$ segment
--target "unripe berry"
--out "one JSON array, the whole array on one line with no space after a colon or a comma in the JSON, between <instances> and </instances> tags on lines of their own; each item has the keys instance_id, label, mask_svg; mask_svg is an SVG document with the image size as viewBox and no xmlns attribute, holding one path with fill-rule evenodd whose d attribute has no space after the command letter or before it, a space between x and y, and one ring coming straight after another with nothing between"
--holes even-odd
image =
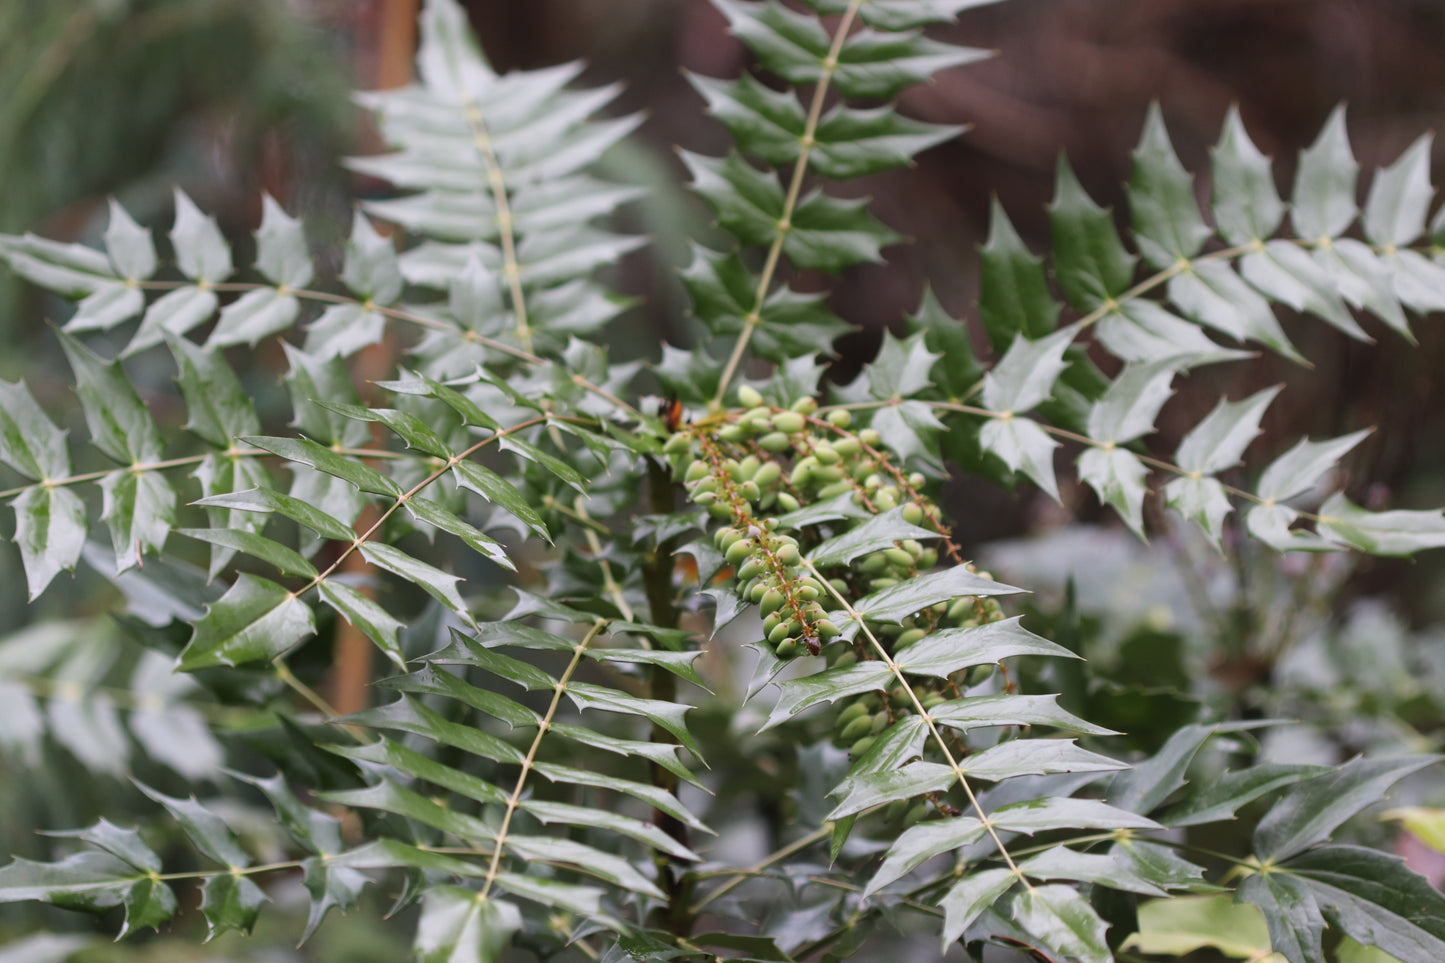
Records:
<instances>
[{"instance_id":1,"label":"unripe berry","mask_svg":"<svg viewBox=\"0 0 1445 963\"><path fill-rule=\"evenodd\" d=\"M840 409L829 412L827 416L829 423L840 429L846 429L852 424L852 417L851 412L845 409Z\"/></svg>"},{"instance_id":2,"label":"unripe berry","mask_svg":"<svg viewBox=\"0 0 1445 963\"><path fill-rule=\"evenodd\" d=\"M747 408L756 408L764 403L763 396L755 389L747 385L743 385L738 388L737 395L739 401L741 405Z\"/></svg>"},{"instance_id":3,"label":"unripe berry","mask_svg":"<svg viewBox=\"0 0 1445 963\"><path fill-rule=\"evenodd\" d=\"M773 418L773 426L775 430L790 435L802 432L806 423L803 415L789 411L776 414Z\"/></svg>"}]
</instances>

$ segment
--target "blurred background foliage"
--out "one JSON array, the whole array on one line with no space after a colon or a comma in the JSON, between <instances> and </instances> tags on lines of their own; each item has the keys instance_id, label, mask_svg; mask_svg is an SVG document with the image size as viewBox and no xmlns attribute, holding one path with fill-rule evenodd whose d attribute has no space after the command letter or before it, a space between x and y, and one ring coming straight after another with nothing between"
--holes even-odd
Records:
<instances>
[{"instance_id":1,"label":"blurred background foliage","mask_svg":"<svg viewBox=\"0 0 1445 963\"><path fill-rule=\"evenodd\" d=\"M969 134L923 154L916 169L861 181L882 219L912 237L882 265L855 269L835 291L833 308L860 330L839 342L833 380L845 383L930 285L952 315L972 315L975 251L985 238L990 198L998 197L1027 241L1043 247L1056 158L1065 152L1093 197L1120 210L1132 151L1149 101L1160 102L1176 149L1208 193L1208 150L1228 106L1237 103L1253 138L1289 178L1291 162L1337 102L1348 102L1350 137L1363 167L1387 164L1420 132L1445 125L1445 6L1434 0L1016 0L965 12L950 39L999 51L995 59L904 94L904 111L933 122L972 124ZM346 172L341 159L376 147L348 98L352 87L396 86L408 79L415 0L8 0L0 4L0 230L94 242L103 228L108 195L163 234L178 184L239 240L257 223L263 189L304 218L316 249L337 251L355 198L375 195L378 184ZM1009 580L1036 587L1034 629L1088 655L1091 675L1033 680L1060 688L1082 716L1128 731L1136 749L1201 713L1305 719L1307 725L1275 730L1265 754L1294 761L1338 761L1360 751L1440 749L1445 698L1445 564L1435 552L1414 563L1333 556L1283 559L1248 545L1227 559L1169 533L1144 546L1120 529L1096 527L1093 495L1065 483L1063 508L971 477L948 490L961 538ZM659 339L685 347L696 341L673 273L707 217L683 192L674 147L717 153L727 143L681 72L733 76L747 55L706 0L471 0L466 6L497 69L520 69L585 59L588 80L621 82L617 112L646 108L647 120L614 174L654 188L625 225L656 240L618 266L616 284L642 300L619 330L619 354L654 356ZM1221 391L1233 397L1285 381L1252 458L1281 439L1382 426L1350 460L1355 502L1426 508L1445 502L1445 335L1436 318L1417 324L1415 346L1362 319L1379 344L1355 343L1322 325L1284 323L1313 369L1275 359L1194 374L1162 418L1160 445L1169 449ZM49 937L18 941L57 911L9 906L0 915L0 962L402 959L410 929L365 912L329 921L303 952L289 949L306 909L298 889L295 915L266 913L260 939L195 948L180 931L112 947ZM141 645L94 609L104 583L93 577L69 594L70 636L0 642L0 667L19 672L66 658L113 683L118 745L133 739L164 763L133 710L156 710ZM84 824L119 784L65 745L25 744L0 708L0 845L22 854L18 826ZM26 377L46 408L68 381L42 319L64 320L70 309L6 277L0 279L0 377ZM13 551L0 554L0 599L7 631L30 621ZM260 351L252 386L263 402L284 364L279 352ZM1397 845L1438 883L1445 876L1435 852L1407 835ZM157 765L162 790L212 777ZM277 828L258 820L252 843L280 845ZM719 724L710 758L726 760L730 734ZM1420 785L1413 794L1439 802L1440 786Z\"/></svg>"}]
</instances>

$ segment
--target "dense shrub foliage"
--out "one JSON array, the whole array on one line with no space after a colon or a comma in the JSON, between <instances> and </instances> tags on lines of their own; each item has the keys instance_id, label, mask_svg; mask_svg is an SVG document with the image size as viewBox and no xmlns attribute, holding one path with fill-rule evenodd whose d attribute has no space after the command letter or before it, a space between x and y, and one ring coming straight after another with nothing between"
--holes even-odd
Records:
<instances>
[{"instance_id":1,"label":"dense shrub foliage","mask_svg":"<svg viewBox=\"0 0 1445 963\"><path fill-rule=\"evenodd\" d=\"M928 295L851 384L825 384L827 345L845 329L817 282L883 256L900 232L830 186L896 167L958 131L903 117L890 104L903 89L983 56L925 33L971 0L809 0L810 13L772 0L713 0L757 60L756 74L691 80L734 144L726 155L682 157L727 243L695 246L682 278L704 340L636 363L608 358L609 327L627 306L596 273L648 239L614 233L608 217L640 194L588 171L638 120L604 113L616 90L578 86L576 66L497 76L482 59L455 0L428 0L414 87L361 96L393 151L351 162L399 190L357 213L339 277L322 276L302 225L268 197L248 268L207 216L178 192L169 252L114 202L102 248L0 236L0 258L14 273L79 303L59 330L90 444L70 445L69 415L22 384L0 383L0 444L29 595L67 591L62 573L82 565L115 585L115 612L34 624L0 643L0 716L11 777L59 746L117 790L82 829L66 825L0 870L0 897L104 914L130 940L243 932L297 880L308 898L303 941L335 910L405 912L418 959L791 960L982 952L986 944L1087 963L1210 946L1261 953L1257 906L1273 949L1293 963L1331 958L1445 960L1445 898L1365 833L1334 839L1343 824L1435 757L1383 753L1328 766L1255 761L1256 736L1279 722L1197 705L1130 740L1082 716L1077 621L1019 616L1018 589L969 562L940 503L939 484L956 471L1058 494L1060 459L1141 537L1152 498L1222 551L1409 553L1445 544L1441 512L1365 509L1328 485L1367 427L1330 439L1271 439L1259 465L1238 467L1279 388L1218 402L1170 454L1145 444L1177 383L1191 370L1273 352L1304 363L1275 314L1280 305L1365 340L1365 314L1410 337L1410 317L1445 308L1445 215L1425 224L1433 197L1425 138L1370 179L1363 211L1341 111L1299 159L1289 200L1234 112L1214 148L1207 206L1152 111L1134 157L1126 236L1060 163L1047 262L1028 251L997 204L979 268L987 357ZM292 421L269 423L252 350L282 340ZM375 702L344 715L323 696L333 661L355 666L359 638ZM140 365L174 364L176 392L162 398L132 378ZM391 369L357 391L353 361L382 350Z\"/></svg>"}]
</instances>

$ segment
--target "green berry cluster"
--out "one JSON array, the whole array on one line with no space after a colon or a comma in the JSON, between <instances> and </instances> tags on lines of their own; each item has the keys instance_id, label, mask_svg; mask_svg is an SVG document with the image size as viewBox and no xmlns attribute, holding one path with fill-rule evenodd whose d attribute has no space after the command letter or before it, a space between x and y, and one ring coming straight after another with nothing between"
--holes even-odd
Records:
<instances>
[{"instance_id":1,"label":"green berry cluster","mask_svg":"<svg viewBox=\"0 0 1445 963\"><path fill-rule=\"evenodd\" d=\"M940 551L911 538L860 557L846 568L824 572L825 585L804 566L799 538L816 541L824 536L810 527L797 532L780 529L778 518L812 503L851 493L855 504L874 515L903 505L901 516L910 523L939 529L937 508L923 491L925 477L900 471L887 456L876 429L853 430L851 412L837 408L820 417L815 399L804 398L786 408L769 405L758 392L745 385L737 391L741 409L718 414L674 433L665 448L691 499L722 523L714 532L715 544L734 571L740 597L761 607L765 640L779 658L823 653L835 669L877 656L863 640L833 642L842 598L855 599L899 584L936 567ZM908 689L901 684L841 701L832 732L833 742L856 756L867 751L881 731L916 710ZM1004 617L994 599L968 596L937 604L899 623L869 625L874 635L895 656L938 629L975 626ZM959 680L916 680L912 687L925 711L961 694L961 688L984 681L993 667L977 667ZM949 542L944 543L951 561L963 564ZM828 522L833 535L851 521Z\"/></svg>"}]
</instances>

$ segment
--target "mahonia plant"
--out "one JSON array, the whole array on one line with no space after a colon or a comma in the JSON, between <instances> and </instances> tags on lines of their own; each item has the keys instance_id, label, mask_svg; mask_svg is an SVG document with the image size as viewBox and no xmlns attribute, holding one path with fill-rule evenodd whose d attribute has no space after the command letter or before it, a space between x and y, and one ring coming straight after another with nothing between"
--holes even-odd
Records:
<instances>
[{"instance_id":1,"label":"mahonia plant","mask_svg":"<svg viewBox=\"0 0 1445 963\"><path fill-rule=\"evenodd\" d=\"M533 956L609 960L791 960L875 957L893 938L878 923L978 957L989 944L1090 963L1125 954L1154 907L1225 892L1262 910L1274 948L1293 963L1323 959L1326 930L1412 963L1445 959L1445 899L1388 852L1330 840L1337 828L1435 757L1357 759L1332 767L1247 762L1256 719L1204 719L1171 732L1152 756L1117 760L1107 731L1022 686L1017 660L1077 659L1006 612L1013 588L971 564L953 535L938 488L955 466L1059 496L1054 449L1074 446L1078 477L1140 535L1151 474L1168 506L1220 545L1237 528L1276 549L1401 555L1445 544L1441 512L1368 510L1314 490L1365 432L1291 445L1246 488L1228 482L1278 389L1219 403L1166 460L1143 446L1182 372L1250 357L1246 342L1303 361L1274 314L1280 304L1361 339L1360 311L1409 336L1407 313L1445 309L1445 213L1429 225L1428 139L1372 178L1362 218L1342 112L1301 157L1290 203L1277 196L1273 170L1232 112L1213 155L1211 198L1203 210L1154 109L1135 156L1127 237L1060 164L1049 266L1028 251L998 204L981 258L980 314L995 356L986 362L931 296L853 383L823 387L820 350L846 329L812 281L873 260L901 236L830 184L899 167L961 129L907 119L892 104L902 90L984 56L924 33L979 0L808 0L809 12L772 0L713 0L759 67L737 79L690 78L736 147L724 157L682 156L731 247L696 246L682 279L707 342L645 364L608 358L606 326L628 306L594 274L647 239L614 234L604 220L641 193L592 174L596 158L638 122L601 116L617 89L575 87L576 65L499 75L486 64L455 0L427 0L414 86L361 96L393 152L350 162L402 191L357 213L338 278L318 279L303 226L267 197L251 269L240 270L216 223L178 192L167 262L150 234L113 201L101 249L29 236L0 238L0 258L14 273L80 304L58 333L94 451L77 451L24 384L0 384L0 459L23 480L6 491L31 598L83 562L123 596L124 614L28 627L0 643L1 741L18 764L41 764L47 732L86 768L133 787L148 816L127 827L113 808L0 869L0 898L123 916L121 935L204 919L206 936L250 930L279 879L299 879L310 899L303 941L336 909L370 908L369 885L412 911L418 960L480 963ZM342 715L324 696L320 640L367 639L386 669L363 666L379 702ZM278 337L284 346L292 427L270 429L229 360ZM1264 813L1244 853L1197 849L1188 833L1259 801ZM178 407L125 364L166 352L174 362L185 433L163 416ZM743 861L730 835L752 807L767 815L772 853ZM383 340L403 357L360 393L349 362ZM1221 779L1191 783L1191 766L1206 748L1244 758ZM270 836L240 812L273 814ZM110 544L89 537L96 505Z\"/></svg>"}]
</instances>

